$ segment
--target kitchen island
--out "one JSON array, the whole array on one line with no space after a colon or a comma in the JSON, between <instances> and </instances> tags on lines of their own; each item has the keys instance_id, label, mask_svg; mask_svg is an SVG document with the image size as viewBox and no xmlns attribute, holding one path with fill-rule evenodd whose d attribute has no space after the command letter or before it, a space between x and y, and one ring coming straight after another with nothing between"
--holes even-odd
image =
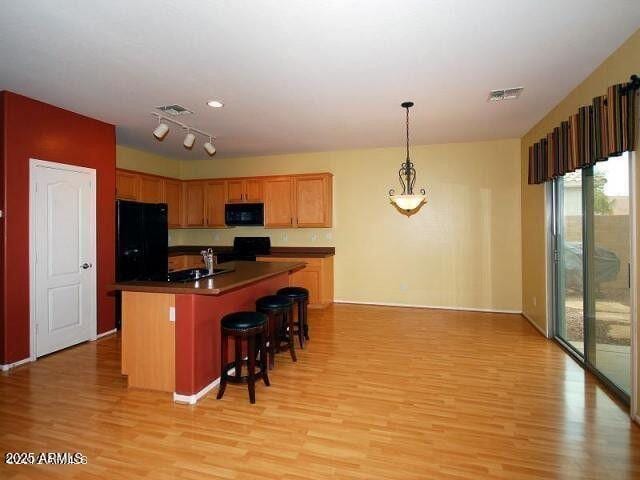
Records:
<instances>
[{"instance_id":1,"label":"kitchen island","mask_svg":"<svg viewBox=\"0 0 640 480\"><path fill-rule=\"evenodd\" d=\"M304 262L263 262L238 261L221 264L234 270L227 273L188 282L133 281L113 284L113 289L122 291L122 373L128 376L128 386L172 392L175 402L194 404L218 384L220 375L220 321L224 315L237 311L255 309L255 300L264 295L274 294L278 289L289 285L289 274L305 267ZM233 359L233 348L229 356Z\"/></svg>"}]
</instances>

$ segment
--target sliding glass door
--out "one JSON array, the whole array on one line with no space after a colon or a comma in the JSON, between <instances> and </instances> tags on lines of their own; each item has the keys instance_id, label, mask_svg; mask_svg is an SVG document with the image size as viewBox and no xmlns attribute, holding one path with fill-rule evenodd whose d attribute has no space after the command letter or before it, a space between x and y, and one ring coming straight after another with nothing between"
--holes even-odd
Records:
<instances>
[{"instance_id":1,"label":"sliding glass door","mask_svg":"<svg viewBox=\"0 0 640 480\"><path fill-rule=\"evenodd\" d=\"M555 335L558 340L573 351L590 369L600 376L624 397L629 395L631 356L630 344L631 326L630 283L630 233L629 158L626 154L597 164L593 167L569 174L556 180L554 187L554 221Z\"/></svg>"},{"instance_id":2,"label":"sliding glass door","mask_svg":"<svg viewBox=\"0 0 640 480\"><path fill-rule=\"evenodd\" d=\"M557 292L556 311L556 323L555 334L569 347L581 356L584 354L584 330L583 321L584 317L583 266L583 208L582 173L578 171L567 174L556 181L556 238L558 247L555 254L556 266L556 288Z\"/></svg>"}]
</instances>

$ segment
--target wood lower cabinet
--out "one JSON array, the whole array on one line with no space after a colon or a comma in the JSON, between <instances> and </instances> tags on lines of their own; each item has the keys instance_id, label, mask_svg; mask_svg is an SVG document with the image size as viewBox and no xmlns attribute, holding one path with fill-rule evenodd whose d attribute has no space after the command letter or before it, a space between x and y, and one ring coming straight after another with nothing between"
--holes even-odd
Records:
<instances>
[{"instance_id":1,"label":"wood lower cabinet","mask_svg":"<svg viewBox=\"0 0 640 480\"><path fill-rule=\"evenodd\" d=\"M205 185L205 195L206 227L221 228L226 227L225 220L225 203L227 196L227 182L223 181L208 181Z\"/></svg>"},{"instance_id":2,"label":"wood lower cabinet","mask_svg":"<svg viewBox=\"0 0 640 480\"><path fill-rule=\"evenodd\" d=\"M199 181L189 181L184 183L184 199L185 203L184 208L184 226L189 227L205 227L205 182Z\"/></svg>"},{"instance_id":3,"label":"wood lower cabinet","mask_svg":"<svg viewBox=\"0 0 640 480\"><path fill-rule=\"evenodd\" d=\"M182 185L180 181L168 180L164 179L164 201L168 206L168 224L169 228L176 228L182 226Z\"/></svg>"},{"instance_id":4,"label":"wood lower cabinet","mask_svg":"<svg viewBox=\"0 0 640 480\"><path fill-rule=\"evenodd\" d=\"M334 296L333 277L333 257L313 258L294 258L265 256L267 257L259 257L255 260L270 262L291 262L295 261L306 262L307 265L302 269L292 273L289 277L289 285L302 287L309 290L309 308L323 308L333 303Z\"/></svg>"},{"instance_id":5,"label":"wood lower cabinet","mask_svg":"<svg viewBox=\"0 0 640 480\"><path fill-rule=\"evenodd\" d=\"M271 177L264 180L265 225L268 228L282 228L293 227L294 209L293 182L291 177L286 176L282 177Z\"/></svg>"},{"instance_id":6,"label":"wood lower cabinet","mask_svg":"<svg viewBox=\"0 0 640 480\"><path fill-rule=\"evenodd\" d=\"M116 198L120 199L137 201L139 197L140 177L138 174L125 171L117 170L116 173Z\"/></svg>"}]
</instances>

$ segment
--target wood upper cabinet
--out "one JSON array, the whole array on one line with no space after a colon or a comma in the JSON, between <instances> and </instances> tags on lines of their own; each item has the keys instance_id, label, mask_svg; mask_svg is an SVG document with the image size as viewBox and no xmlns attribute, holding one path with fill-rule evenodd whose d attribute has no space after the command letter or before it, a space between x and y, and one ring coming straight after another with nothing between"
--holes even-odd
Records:
<instances>
[{"instance_id":1,"label":"wood upper cabinet","mask_svg":"<svg viewBox=\"0 0 640 480\"><path fill-rule=\"evenodd\" d=\"M164 179L164 201L168 206L168 226L171 228L180 227L182 224L182 185L180 181Z\"/></svg>"},{"instance_id":2,"label":"wood upper cabinet","mask_svg":"<svg viewBox=\"0 0 640 480\"><path fill-rule=\"evenodd\" d=\"M184 183L184 222L186 227L201 227L205 226L205 182L199 181L188 181Z\"/></svg>"},{"instance_id":3,"label":"wood upper cabinet","mask_svg":"<svg viewBox=\"0 0 640 480\"><path fill-rule=\"evenodd\" d=\"M240 203L244 201L244 184L243 180L227 180L227 203Z\"/></svg>"},{"instance_id":4,"label":"wood upper cabinet","mask_svg":"<svg viewBox=\"0 0 640 480\"><path fill-rule=\"evenodd\" d=\"M237 179L227 180L227 203L258 203L263 202L264 196L264 180L260 178L250 178L248 179Z\"/></svg>"},{"instance_id":5,"label":"wood upper cabinet","mask_svg":"<svg viewBox=\"0 0 640 480\"><path fill-rule=\"evenodd\" d=\"M116 198L128 200L138 200L140 183L139 180L140 178L138 174L117 170L116 171Z\"/></svg>"},{"instance_id":6,"label":"wood upper cabinet","mask_svg":"<svg viewBox=\"0 0 640 480\"><path fill-rule=\"evenodd\" d=\"M163 179L159 177L140 175L139 178L139 186L138 201L148 203L162 203L164 200L163 183Z\"/></svg>"},{"instance_id":7,"label":"wood upper cabinet","mask_svg":"<svg viewBox=\"0 0 640 480\"><path fill-rule=\"evenodd\" d=\"M211 227L225 227L225 203L227 196L227 182L223 181L208 181L205 185L205 198L206 220L206 226Z\"/></svg>"},{"instance_id":8,"label":"wood upper cabinet","mask_svg":"<svg viewBox=\"0 0 640 480\"><path fill-rule=\"evenodd\" d=\"M332 175L327 173L221 179L181 180L117 169L116 174L116 198L151 203L168 203L168 223L170 228L191 227L225 228L224 207L225 203L264 203L266 228L315 228L332 226Z\"/></svg>"},{"instance_id":9,"label":"wood upper cabinet","mask_svg":"<svg viewBox=\"0 0 640 480\"><path fill-rule=\"evenodd\" d=\"M264 179L248 179L244 180L244 197L246 202L251 203L260 203L264 201Z\"/></svg>"},{"instance_id":10,"label":"wood upper cabinet","mask_svg":"<svg viewBox=\"0 0 640 480\"><path fill-rule=\"evenodd\" d=\"M265 226L273 228L293 227L294 209L293 182L292 177L285 176L283 177L271 177L264 179Z\"/></svg>"},{"instance_id":11,"label":"wood upper cabinet","mask_svg":"<svg viewBox=\"0 0 640 480\"><path fill-rule=\"evenodd\" d=\"M297 227L330 227L332 223L332 177L328 174L320 174L318 175L307 175L294 177L294 186L296 213L294 222Z\"/></svg>"}]
</instances>

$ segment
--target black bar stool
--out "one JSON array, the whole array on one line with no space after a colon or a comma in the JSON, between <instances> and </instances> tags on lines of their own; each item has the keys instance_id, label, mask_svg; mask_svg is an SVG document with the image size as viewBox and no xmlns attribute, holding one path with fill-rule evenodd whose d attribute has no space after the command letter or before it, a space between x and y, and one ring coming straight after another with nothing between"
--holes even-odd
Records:
<instances>
[{"instance_id":1,"label":"black bar stool","mask_svg":"<svg viewBox=\"0 0 640 480\"><path fill-rule=\"evenodd\" d=\"M273 369L275 361L275 354L288 348L293 361L297 362L293 338L294 327L291 312L293 301L287 297L279 295L270 295L259 298L256 302L256 310L265 314L269 317L267 328L268 332L269 342L268 353L269 351L269 368Z\"/></svg>"},{"instance_id":2,"label":"black bar stool","mask_svg":"<svg viewBox=\"0 0 640 480\"><path fill-rule=\"evenodd\" d=\"M255 404L255 380L262 378L266 386L270 385L267 370L267 360L266 339L268 316L259 312L237 312L225 315L221 321L221 375L217 399L221 399L224 394L227 382L236 383L248 383L250 403ZM235 361L228 363L228 341L231 336L235 342ZM247 350L246 360L243 356L243 340L246 340ZM259 355L259 370L257 374L254 369ZM230 368L235 368L235 373L232 377L227 373ZM242 376L242 365L247 367L247 375Z\"/></svg>"},{"instance_id":3,"label":"black bar stool","mask_svg":"<svg viewBox=\"0 0 640 480\"><path fill-rule=\"evenodd\" d=\"M276 294L286 296L292 300L297 306L297 321L295 322L296 330L301 348L304 348L305 339L309 340L308 330L307 315L309 295L309 291L302 287L286 287L279 290Z\"/></svg>"}]
</instances>

